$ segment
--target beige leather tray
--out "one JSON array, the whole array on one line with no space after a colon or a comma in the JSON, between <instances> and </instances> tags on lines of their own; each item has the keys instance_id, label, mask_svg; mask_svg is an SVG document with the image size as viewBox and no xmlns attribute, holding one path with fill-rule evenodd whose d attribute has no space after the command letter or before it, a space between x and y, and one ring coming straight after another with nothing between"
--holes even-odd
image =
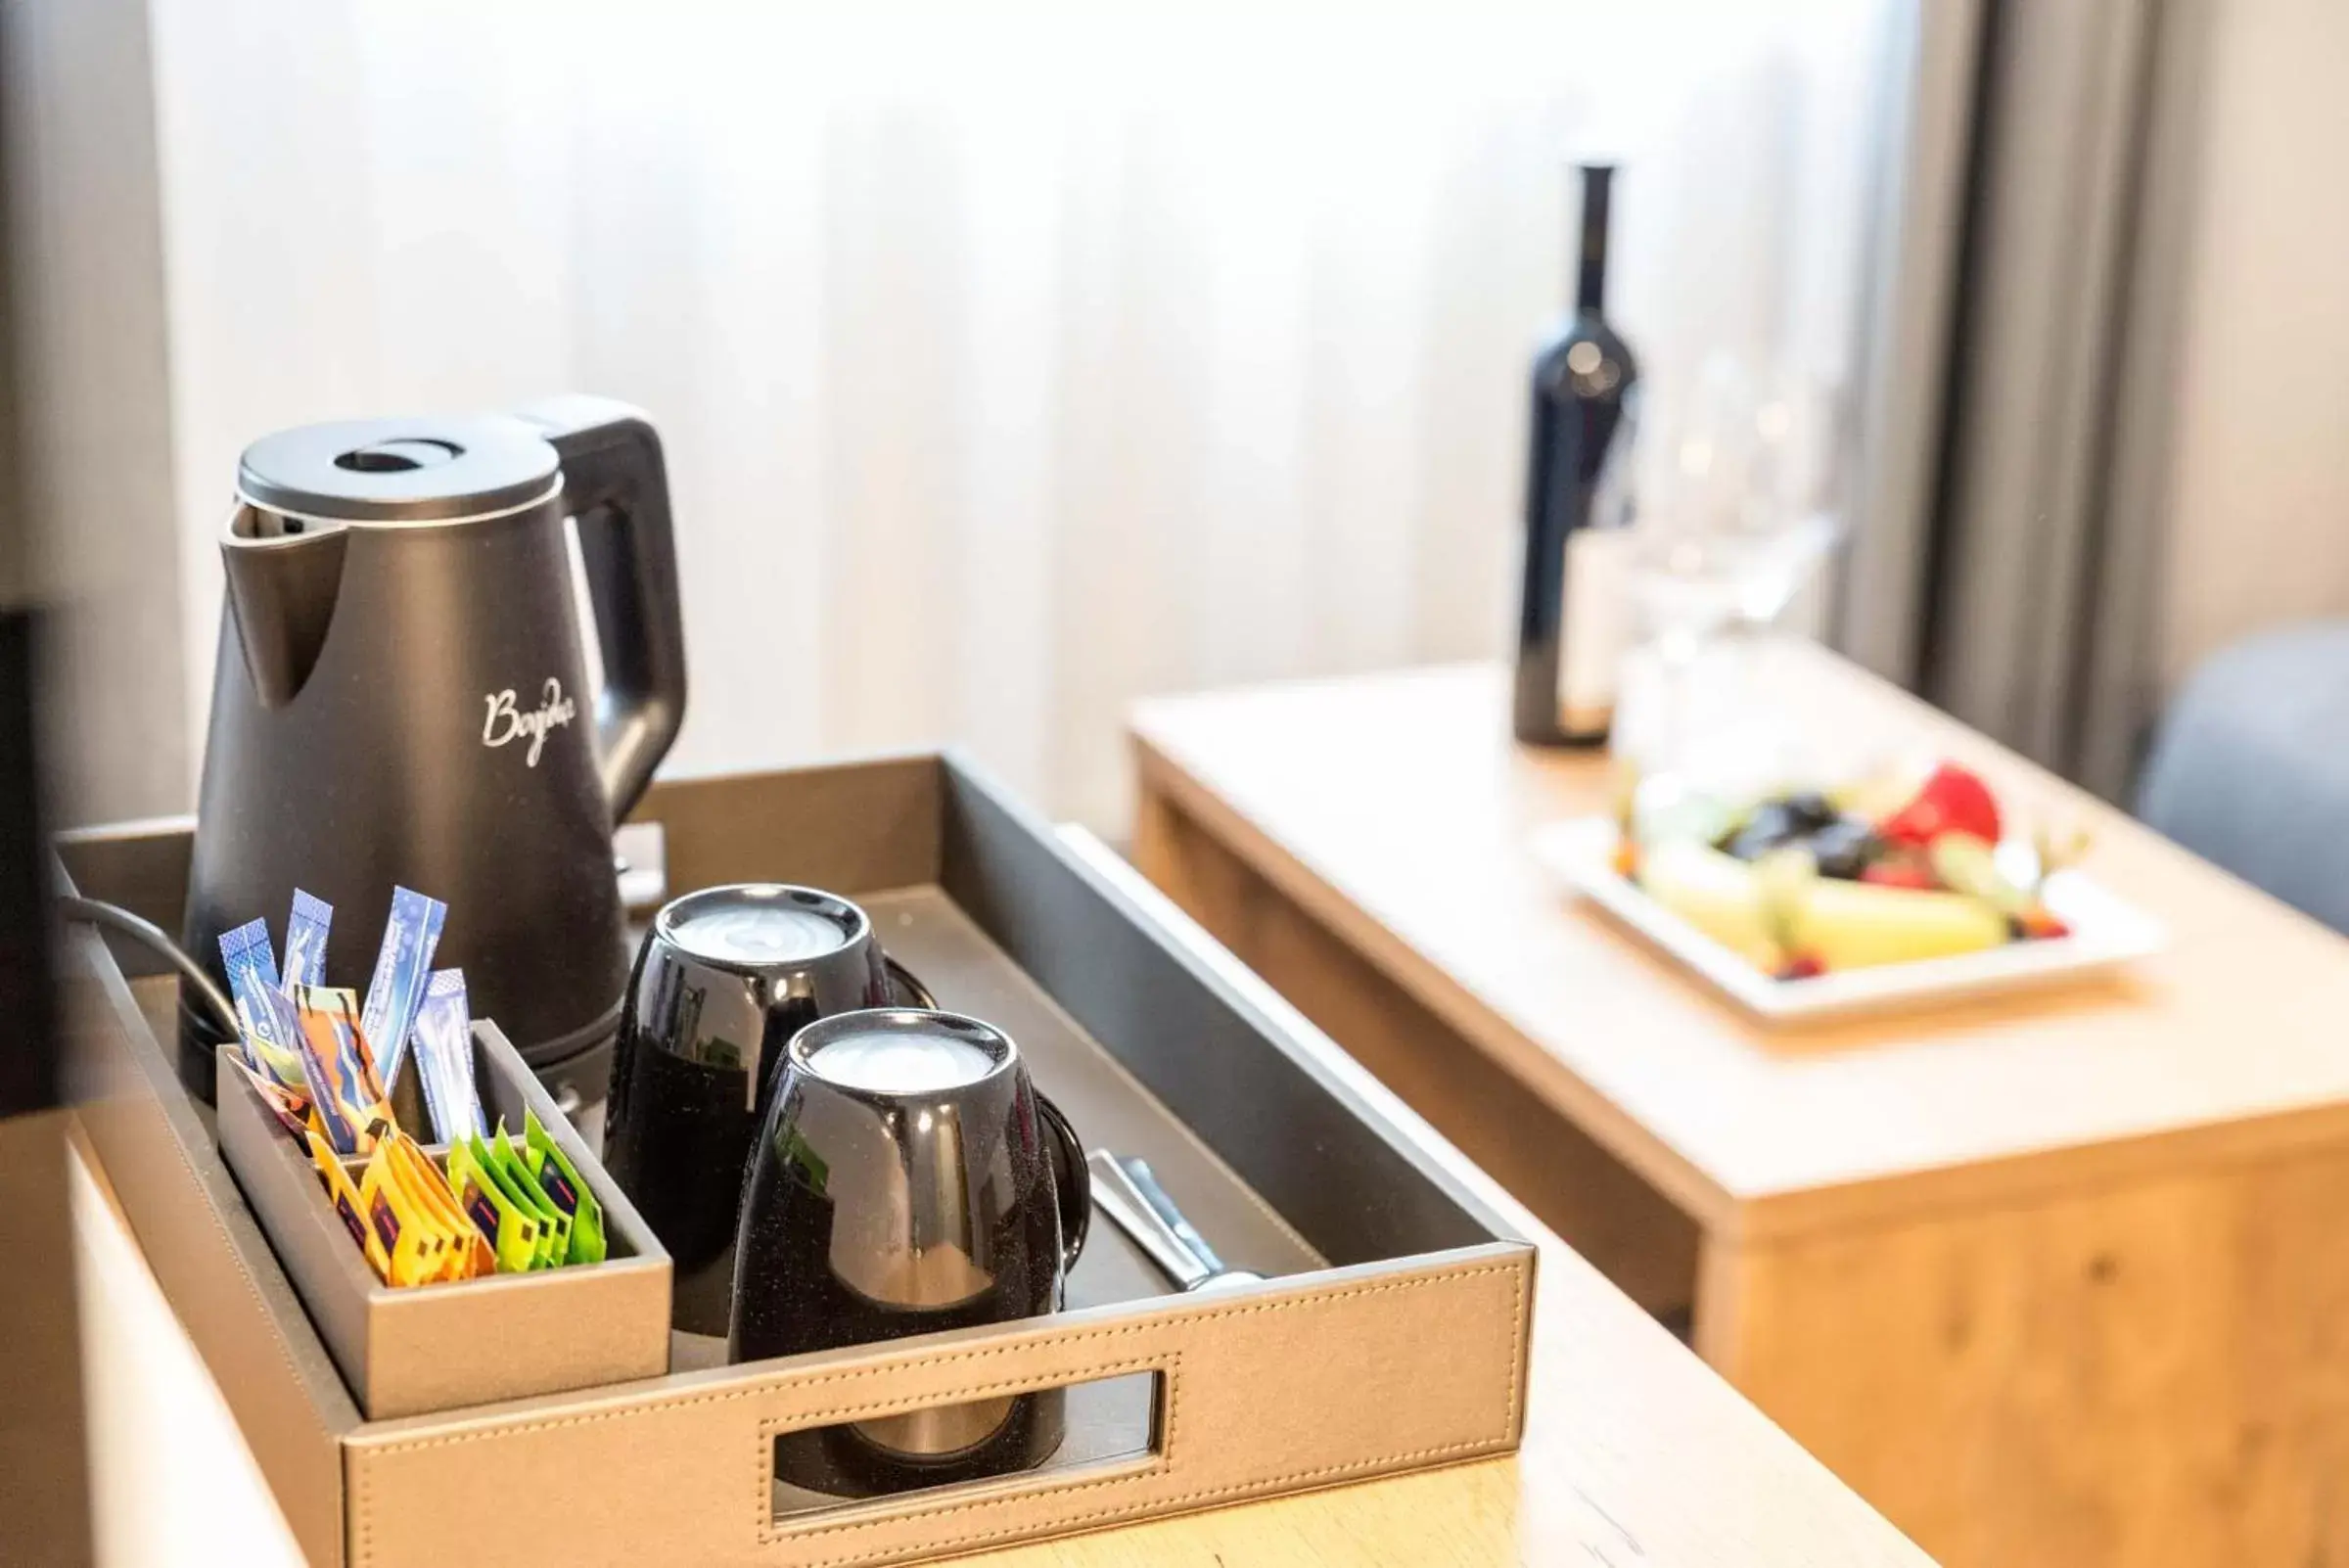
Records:
<instances>
[{"instance_id":1,"label":"beige leather tray","mask_svg":"<svg viewBox=\"0 0 2349 1568\"><path fill-rule=\"evenodd\" d=\"M77 930L71 1013L99 1071L83 1119L149 1261L221 1386L304 1549L317 1564L439 1564L455 1543L529 1543L532 1559L579 1564L683 1561L841 1568L968 1550L1497 1453L1515 1447L1520 1430L1535 1254L1223 983L1174 934L956 759L927 756L660 786L637 816L662 823L670 892L720 881L785 878L848 892L872 909L881 937L942 998L1006 1026L1087 1141L1144 1155L1232 1262L1275 1276L1228 1295L1175 1297L1111 1225L1097 1224L1061 1314L1024 1323L732 1367L680 1335L667 1376L387 1421L364 1421L212 1144L209 1113L180 1089L157 1025L168 1026L174 987ZM785 1431L1058 1385L1074 1385L1071 1442L1047 1468L1012 1478L851 1504L787 1493L773 1484L773 1440ZM60 854L80 889L175 925L189 825L177 820L69 836Z\"/></svg>"}]
</instances>

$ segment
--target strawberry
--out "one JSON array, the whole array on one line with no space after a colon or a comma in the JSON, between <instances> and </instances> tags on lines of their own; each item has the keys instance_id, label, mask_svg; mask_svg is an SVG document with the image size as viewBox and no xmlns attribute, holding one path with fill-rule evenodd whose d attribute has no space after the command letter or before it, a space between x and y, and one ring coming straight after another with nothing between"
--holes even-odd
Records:
<instances>
[{"instance_id":1,"label":"strawberry","mask_svg":"<svg viewBox=\"0 0 2349 1568\"><path fill-rule=\"evenodd\" d=\"M1890 842L1924 848L1944 833L1959 832L1995 845L2003 836L1997 800L1982 779L1967 769L1947 761L1940 763L1907 804L1877 824L1878 833Z\"/></svg>"}]
</instances>

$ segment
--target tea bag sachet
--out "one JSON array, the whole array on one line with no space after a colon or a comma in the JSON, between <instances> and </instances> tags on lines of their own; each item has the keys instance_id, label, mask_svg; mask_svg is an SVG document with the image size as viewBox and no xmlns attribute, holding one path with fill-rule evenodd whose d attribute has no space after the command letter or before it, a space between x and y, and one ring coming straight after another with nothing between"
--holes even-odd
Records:
<instances>
[{"instance_id":1,"label":"tea bag sachet","mask_svg":"<svg viewBox=\"0 0 2349 1568\"><path fill-rule=\"evenodd\" d=\"M304 1139L308 1132L308 1103L305 1096L254 1069L243 1060L233 1060L232 1064L251 1085L257 1096L280 1124L298 1140Z\"/></svg>"},{"instance_id":2,"label":"tea bag sachet","mask_svg":"<svg viewBox=\"0 0 2349 1568\"><path fill-rule=\"evenodd\" d=\"M388 1282L396 1288L421 1284L438 1277L450 1242L435 1222L430 1209L398 1176L393 1152L393 1139L378 1142L359 1182L361 1206L369 1225L383 1245L389 1260Z\"/></svg>"},{"instance_id":3,"label":"tea bag sachet","mask_svg":"<svg viewBox=\"0 0 2349 1568\"><path fill-rule=\"evenodd\" d=\"M533 1267L538 1253L538 1225L535 1218L502 1185L492 1169L486 1144L478 1137L452 1144L448 1157L448 1178L460 1208L490 1242L497 1272L523 1272Z\"/></svg>"},{"instance_id":4,"label":"tea bag sachet","mask_svg":"<svg viewBox=\"0 0 2349 1568\"><path fill-rule=\"evenodd\" d=\"M489 1143L490 1155L495 1162L497 1174L540 1222L540 1243L535 1268L562 1267L568 1259L571 1219L550 1200L514 1145L502 1122Z\"/></svg>"},{"instance_id":5,"label":"tea bag sachet","mask_svg":"<svg viewBox=\"0 0 2349 1568\"><path fill-rule=\"evenodd\" d=\"M591 1264L603 1262L608 1254L600 1204L564 1152L534 1114L527 1110L523 1157L546 1196L571 1220L566 1263Z\"/></svg>"},{"instance_id":6,"label":"tea bag sachet","mask_svg":"<svg viewBox=\"0 0 2349 1568\"><path fill-rule=\"evenodd\" d=\"M389 1139L396 1175L431 1214L435 1226L448 1242L438 1277L452 1281L495 1272L494 1256L486 1239L459 1206L442 1173L410 1135L395 1131Z\"/></svg>"},{"instance_id":7,"label":"tea bag sachet","mask_svg":"<svg viewBox=\"0 0 2349 1568\"><path fill-rule=\"evenodd\" d=\"M359 1039L353 994L346 990L303 986L297 996L302 1058L312 1104L334 1145L343 1153L371 1153L380 1134L395 1125Z\"/></svg>"},{"instance_id":8,"label":"tea bag sachet","mask_svg":"<svg viewBox=\"0 0 2349 1568\"><path fill-rule=\"evenodd\" d=\"M390 1283L390 1258L378 1237L366 1222L360 1191L352 1182L330 1144L316 1132L310 1132L305 1140L330 1201L380 1280Z\"/></svg>"}]
</instances>

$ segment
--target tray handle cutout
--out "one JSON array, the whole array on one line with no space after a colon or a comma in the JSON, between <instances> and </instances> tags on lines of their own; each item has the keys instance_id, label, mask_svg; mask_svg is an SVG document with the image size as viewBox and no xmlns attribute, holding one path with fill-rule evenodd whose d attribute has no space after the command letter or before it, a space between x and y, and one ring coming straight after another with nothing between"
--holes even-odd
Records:
<instances>
[{"instance_id":1,"label":"tray handle cutout","mask_svg":"<svg viewBox=\"0 0 2349 1568\"><path fill-rule=\"evenodd\" d=\"M796 1426L769 1422L761 1429L772 1498L771 1532L777 1537L868 1522L948 1506L1010 1490L1042 1495L1121 1473L1145 1474L1165 1463L1168 1372L1149 1368L928 1403Z\"/></svg>"}]
</instances>

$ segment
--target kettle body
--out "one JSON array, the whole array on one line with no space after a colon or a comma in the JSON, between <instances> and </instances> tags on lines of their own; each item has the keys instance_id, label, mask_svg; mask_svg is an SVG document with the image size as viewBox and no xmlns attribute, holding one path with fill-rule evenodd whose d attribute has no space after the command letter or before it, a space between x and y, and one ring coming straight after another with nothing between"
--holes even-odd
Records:
<instances>
[{"instance_id":1,"label":"kettle body","mask_svg":"<svg viewBox=\"0 0 2349 1568\"><path fill-rule=\"evenodd\" d=\"M365 991L395 884L441 899L449 906L434 966L463 968L474 1014L492 1018L539 1069L606 1050L616 1029L628 965L611 837L678 731L686 693L681 620L662 450L652 426L624 404L572 396L507 416L350 422L279 433L247 448L222 554L228 576L183 931L188 950L218 973L220 933L261 916L280 937L298 885L334 905L326 982ZM605 680L590 692L566 519L575 517ZM182 1010L181 1075L194 1092L212 1097L212 1041L194 1014Z\"/></svg>"}]
</instances>

